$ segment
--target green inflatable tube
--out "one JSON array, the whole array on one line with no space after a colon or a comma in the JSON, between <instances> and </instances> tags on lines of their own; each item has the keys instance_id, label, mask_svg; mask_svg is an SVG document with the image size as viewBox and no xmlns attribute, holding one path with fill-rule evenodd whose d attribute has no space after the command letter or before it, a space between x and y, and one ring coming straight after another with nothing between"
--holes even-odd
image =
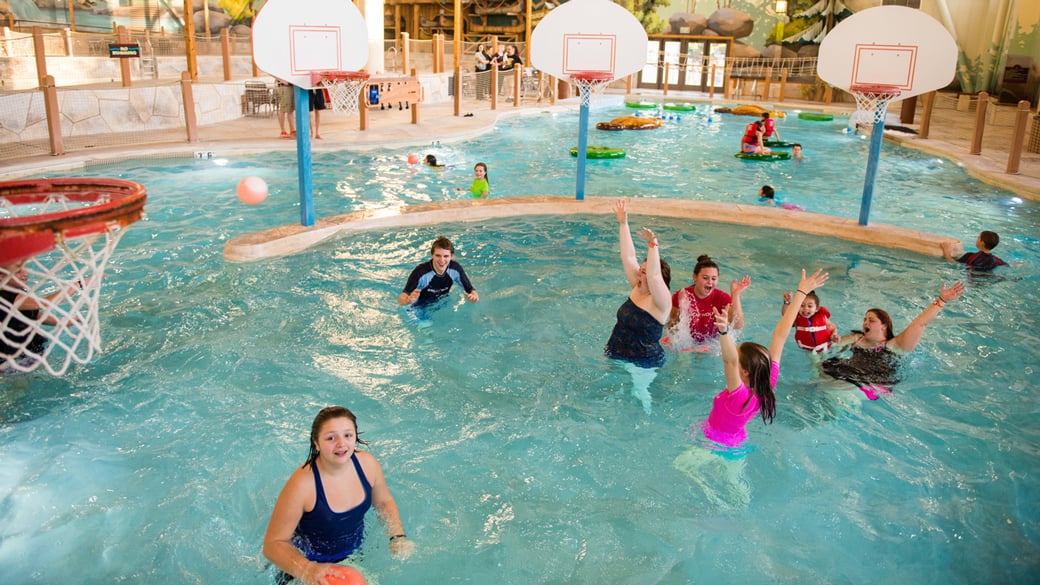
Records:
<instances>
[{"instance_id":1,"label":"green inflatable tube","mask_svg":"<svg viewBox=\"0 0 1040 585\"><path fill-rule=\"evenodd\" d=\"M833 115L829 114L813 112L800 112L798 115L799 119L814 121L833 121Z\"/></svg>"},{"instance_id":2,"label":"green inflatable tube","mask_svg":"<svg viewBox=\"0 0 1040 585\"><path fill-rule=\"evenodd\" d=\"M625 103L626 107L637 109L655 109L661 105L653 102L632 102L626 101Z\"/></svg>"},{"instance_id":3,"label":"green inflatable tube","mask_svg":"<svg viewBox=\"0 0 1040 585\"><path fill-rule=\"evenodd\" d=\"M757 154L740 152L735 154L735 157L746 160L770 161L781 160L789 160L791 157L791 153L784 151L780 151L767 154Z\"/></svg>"},{"instance_id":4,"label":"green inflatable tube","mask_svg":"<svg viewBox=\"0 0 1040 585\"><path fill-rule=\"evenodd\" d=\"M587 146L586 153L586 157L590 159L611 159L624 158L626 155L626 151L622 149L603 146ZM571 147L570 152L571 156L577 156L578 152L578 147Z\"/></svg>"},{"instance_id":5,"label":"green inflatable tube","mask_svg":"<svg viewBox=\"0 0 1040 585\"><path fill-rule=\"evenodd\" d=\"M667 103L662 106L663 110L678 111L696 111L696 106L692 104L678 103Z\"/></svg>"},{"instance_id":6,"label":"green inflatable tube","mask_svg":"<svg viewBox=\"0 0 1040 585\"><path fill-rule=\"evenodd\" d=\"M764 140L763 145L767 147L776 148L792 147L795 143L790 142L786 141L776 140Z\"/></svg>"}]
</instances>

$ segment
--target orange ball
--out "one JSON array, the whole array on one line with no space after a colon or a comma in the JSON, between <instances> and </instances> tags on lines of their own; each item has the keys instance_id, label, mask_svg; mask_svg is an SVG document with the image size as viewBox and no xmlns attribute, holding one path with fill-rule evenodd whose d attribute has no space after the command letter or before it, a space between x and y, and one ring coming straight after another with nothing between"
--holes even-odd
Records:
<instances>
[{"instance_id":1,"label":"orange ball","mask_svg":"<svg viewBox=\"0 0 1040 585\"><path fill-rule=\"evenodd\" d=\"M418 154L410 154L407 159L409 164L418 164L420 159Z\"/></svg>"},{"instance_id":2,"label":"orange ball","mask_svg":"<svg viewBox=\"0 0 1040 585\"><path fill-rule=\"evenodd\" d=\"M366 581L360 572L352 568L343 566L337 566L331 573L326 576L326 582L330 585L366 585Z\"/></svg>"},{"instance_id":3,"label":"orange ball","mask_svg":"<svg viewBox=\"0 0 1040 585\"><path fill-rule=\"evenodd\" d=\"M244 203L250 205L256 205L263 202L268 195L268 187L265 181L259 177L251 176L243 179L237 184L237 197Z\"/></svg>"}]
</instances>

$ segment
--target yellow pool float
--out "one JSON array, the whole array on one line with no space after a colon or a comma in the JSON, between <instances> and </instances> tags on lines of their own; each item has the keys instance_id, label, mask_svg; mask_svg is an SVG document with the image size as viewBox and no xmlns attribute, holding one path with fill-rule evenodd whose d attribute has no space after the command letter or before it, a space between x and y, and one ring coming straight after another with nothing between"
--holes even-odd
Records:
<instances>
[{"instance_id":1,"label":"yellow pool float","mask_svg":"<svg viewBox=\"0 0 1040 585\"><path fill-rule=\"evenodd\" d=\"M655 117L629 116L623 116L614 119L608 122L601 122L596 125L596 128L602 130L640 130L658 128L663 124L663 119Z\"/></svg>"}]
</instances>

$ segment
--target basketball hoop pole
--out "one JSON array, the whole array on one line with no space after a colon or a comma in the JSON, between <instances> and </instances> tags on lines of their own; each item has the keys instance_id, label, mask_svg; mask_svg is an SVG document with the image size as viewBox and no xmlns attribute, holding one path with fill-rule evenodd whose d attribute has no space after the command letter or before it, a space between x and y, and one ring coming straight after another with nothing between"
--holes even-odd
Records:
<instances>
[{"instance_id":1,"label":"basketball hoop pole","mask_svg":"<svg viewBox=\"0 0 1040 585\"><path fill-rule=\"evenodd\" d=\"M888 104L902 93L898 87L882 85L854 84L849 89L857 99L857 114L866 114L873 122L870 145L869 149L859 221L860 226L867 226L883 139L884 127Z\"/></svg>"},{"instance_id":2,"label":"basketball hoop pole","mask_svg":"<svg viewBox=\"0 0 1040 585\"><path fill-rule=\"evenodd\" d=\"M310 99L309 90L294 84L294 97L297 137L298 181L300 197L301 226L309 227L314 225L315 215L313 196L313 184L312 161L310 138L309 109Z\"/></svg>"},{"instance_id":3,"label":"basketball hoop pole","mask_svg":"<svg viewBox=\"0 0 1040 585\"><path fill-rule=\"evenodd\" d=\"M576 200L583 200L585 192L585 177L587 153L587 142L589 110L588 100L586 95L582 95L579 118L579 130L577 159ZM591 90L587 87L581 87L580 90L584 94Z\"/></svg>"},{"instance_id":4,"label":"basketball hoop pole","mask_svg":"<svg viewBox=\"0 0 1040 585\"><path fill-rule=\"evenodd\" d=\"M868 221L878 166L881 148L883 140L884 124L885 120L882 118L874 123L871 138L868 156L866 172L859 219L859 224L863 226L868 225ZM880 104L875 107L881 108L886 105Z\"/></svg>"}]
</instances>

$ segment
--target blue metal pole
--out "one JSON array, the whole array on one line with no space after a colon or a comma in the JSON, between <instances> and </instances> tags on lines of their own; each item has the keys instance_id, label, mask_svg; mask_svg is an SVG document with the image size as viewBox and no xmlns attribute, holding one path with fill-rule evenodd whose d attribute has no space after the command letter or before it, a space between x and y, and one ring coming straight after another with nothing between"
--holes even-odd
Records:
<instances>
[{"instance_id":1,"label":"blue metal pole","mask_svg":"<svg viewBox=\"0 0 1040 585\"><path fill-rule=\"evenodd\" d=\"M314 225L315 217L313 196L312 164L309 121L309 90L294 85L294 97L297 137L298 185L299 183L300 201L301 225L308 227Z\"/></svg>"},{"instance_id":2,"label":"blue metal pole","mask_svg":"<svg viewBox=\"0 0 1040 585\"><path fill-rule=\"evenodd\" d=\"M884 131L884 117L875 122L873 128L872 132L865 179L859 221L859 225L867 226L877 172Z\"/></svg>"},{"instance_id":3,"label":"blue metal pole","mask_svg":"<svg viewBox=\"0 0 1040 585\"><path fill-rule=\"evenodd\" d=\"M576 200L583 200L585 188L585 175L588 127L589 107L587 103L589 88L582 88L582 103L580 107L579 126L579 132L577 154L577 173Z\"/></svg>"}]
</instances>

